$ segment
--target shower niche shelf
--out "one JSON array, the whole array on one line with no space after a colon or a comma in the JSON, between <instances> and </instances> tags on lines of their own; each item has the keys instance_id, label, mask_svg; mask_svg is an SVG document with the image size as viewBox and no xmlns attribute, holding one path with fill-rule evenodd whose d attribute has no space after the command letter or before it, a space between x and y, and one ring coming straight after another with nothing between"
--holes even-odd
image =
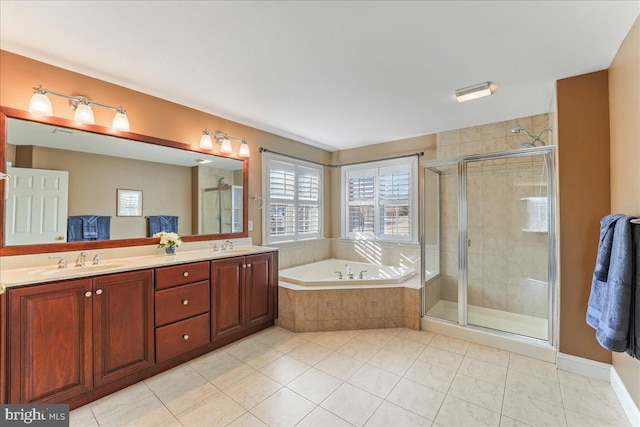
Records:
<instances>
[{"instance_id":1,"label":"shower niche shelf","mask_svg":"<svg viewBox=\"0 0 640 427\"><path fill-rule=\"evenodd\" d=\"M520 200L523 201L527 204L527 222L525 226L522 230L523 232L544 233L548 233L548 204L547 197L525 197Z\"/></svg>"}]
</instances>

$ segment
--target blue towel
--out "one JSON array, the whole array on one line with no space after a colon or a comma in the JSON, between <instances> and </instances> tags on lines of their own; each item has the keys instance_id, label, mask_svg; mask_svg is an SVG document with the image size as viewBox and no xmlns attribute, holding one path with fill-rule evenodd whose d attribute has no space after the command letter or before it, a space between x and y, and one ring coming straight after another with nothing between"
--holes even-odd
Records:
<instances>
[{"instance_id":1,"label":"blue towel","mask_svg":"<svg viewBox=\"0 0 640 427\"><path fill-rule=\"evenodd\" d=\"M148 237L152 237L156 233L161 231L178 233L178 216L160 215L158 216L149 216L149 233Z\"/></svg>"},{"instance_id":2,"label":"blue towel","mask_svg":"<svg viewBox=\"0 0 640 427\"><path fill-rule=\"evenodd\" d=\"M97 239L98 235L98 229L97 225L98 217L94 215L88 215L84 216L79 216L83 223L82 226L83 226L82 233L84 239Z\"/></svg>"},{"instance_id":3,"label":"blue towel","mask_svg":"<svg viewBox=\"0 0 640 427\"><path fill-rule=\"evenodd\" d=\"M68 217L67 238L67 242L102 240L110 240L110 216L94 216L72 216ZM95 233L91 229L87 234L86 225L87 223L86 218L96 218L90 225L95 229Z\"/></svg>"},{"instance_id":4,"label":"blue towel","mask_svg":"<svg viewBox=\"0 0 640 427\"><path fill-rule=\"evenodd\" d=\"M630 221L633 217L620 215L616 217L610 244L607 236L611 231L611 218L605 217L601 222L601 239L599 244L597 262L593 277L587 312L587 323L595 329L598 342L605 348L612 351L621 352L625 351L629 344L629 331L631 320L631 305L633 273L633 245ZM608 265L607 271L602 267Z\"/></svg>"},{"instance_id":5,"label":"blue towel","mask_svg":"<svg viewBox=\"0 0 640 427\"><path fill-rule=\"evenodd\" d=\"M633 249L635 253L634 274L634 278L631 310L634 312L631 319L629 338L629 345L626 352L631 356L639 360L640 360L640 224L632 224L633 232Z\"/></svg>"}]
</instances>

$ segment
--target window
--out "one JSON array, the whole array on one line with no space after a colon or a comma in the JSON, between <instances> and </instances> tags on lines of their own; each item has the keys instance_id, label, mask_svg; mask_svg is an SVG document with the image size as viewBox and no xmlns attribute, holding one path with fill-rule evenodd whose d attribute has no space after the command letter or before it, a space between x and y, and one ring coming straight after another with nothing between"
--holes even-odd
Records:
<instances>
[{"instance_id":1,"label":"window","mask_svg":"<svg viewBox=\"0 0 640 427\"><path fill-rule=\"evenodd\" d=\"M321 200L323 167L314 164L295 160L269 153L263 153L264 187L264 219L263 224L264 242L270 243L318 238L322 235L322 207Z\"/></svg>"},{"instance_id":2,"label":"window","mask_svg":"<svg viewBox=\"0 0 640 427\"><path fill-rule=\"evenodd\" d=\"M400 241L416 241L417 223L417 158L415 159L398 159L342 168L342 181L343 237L367 239L378 239Z\"/></svg>"}]
</instances>

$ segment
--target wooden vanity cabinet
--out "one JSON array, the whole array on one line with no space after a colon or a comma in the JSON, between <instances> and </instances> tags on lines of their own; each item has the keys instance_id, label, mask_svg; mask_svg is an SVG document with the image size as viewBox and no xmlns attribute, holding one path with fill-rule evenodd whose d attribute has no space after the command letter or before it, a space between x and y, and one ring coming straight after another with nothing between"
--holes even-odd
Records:
<instances>
[{"instance_id":1,"label":"wooden vanity cabinet","mask_svg":"<svg viewBox=\"0 0 640 427\"><path fill-rule=\"evenodd\" d=\"M267 253L211 261L211 276L212 338L214 342L240 333L244 330L274 319L277 294L275 275L276 269L273 253Z\"/></svg>"},{"instance_id":2,"label":"wooden vanity cabinet","mask_svg":"<svg viewBox=\"0 0 640 427\"><path fill-rule=\"evenodd\" d=\"M154 362L152 270L142 270L131 272L99 276L92 279L81 279L12 289L8 290L9 330L9 392L8 401L12 403L67 402L88 392L94 388L110 383L152 366Z\"/></svg>"}]
</instances>

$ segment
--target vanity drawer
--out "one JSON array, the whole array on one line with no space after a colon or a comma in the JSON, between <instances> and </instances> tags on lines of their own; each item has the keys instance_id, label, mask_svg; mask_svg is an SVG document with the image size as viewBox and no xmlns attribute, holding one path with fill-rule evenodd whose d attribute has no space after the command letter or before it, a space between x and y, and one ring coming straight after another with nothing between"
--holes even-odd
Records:
<instances>
[{"instance_id":1,"label":"vanity drawer","mask_svg":"<svg viewBox=\"0 0 640 427\"><path fill-rule=\"evenodd\" d=\"M160 326L210 311L209 280L194 283L157 291L155 293L155 325Z\"/></svg>"},{"instance_id":2,"label":"vanity drawer","mask_svg":"<svg viewBox=\"0 0 640 427\"><path fill-rule=\"evenodd\" d=\"M156 289L162 289L184 284L209 279L209 262L197 262L199 263L194 263L158 268L156 270Z\"/></svg>"},{"instance_id":3,"label":"vanity drawer","mask_svg":"<svg viewBox=\"0 0 640 427\"><path fill-rule=\"evenodd\" d=\"M209 313L201 315L158 328L156 330L156 362L162 362L210 343L210 318Z\"/></svg>"}]
</instances>

